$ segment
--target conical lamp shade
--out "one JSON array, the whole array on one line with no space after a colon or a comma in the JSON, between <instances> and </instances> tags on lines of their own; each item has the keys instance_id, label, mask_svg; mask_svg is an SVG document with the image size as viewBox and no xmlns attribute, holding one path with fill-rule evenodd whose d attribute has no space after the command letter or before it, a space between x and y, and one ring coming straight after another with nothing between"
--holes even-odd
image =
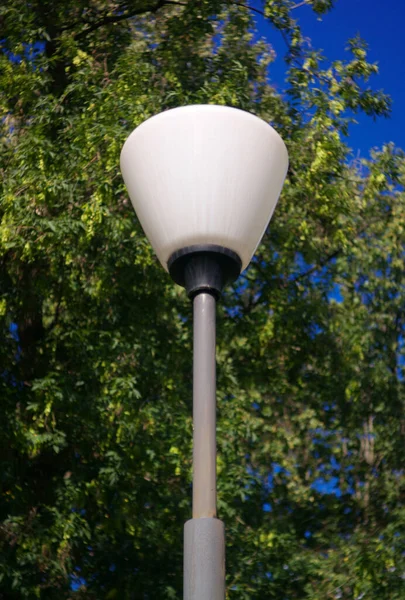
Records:
<instances>
[{"instance_id":1,"label":"conical lamp shade","mask_svg":"<svg viewBox=\"0 0 405 600\"><path fill-rule=\"evenodd\" d=\"M281 191L288 167L288 154L282 139L271 126L252 114L234 108L212 105L193 105L165 111L147 120L133 131L124 145L121 155L121 171L137 216L160 261L167 271L167 261L173 253L187 246L213 244L232 250L240 257L243 269L247 266L268 225Z\"/></svg>"}]
</instances>

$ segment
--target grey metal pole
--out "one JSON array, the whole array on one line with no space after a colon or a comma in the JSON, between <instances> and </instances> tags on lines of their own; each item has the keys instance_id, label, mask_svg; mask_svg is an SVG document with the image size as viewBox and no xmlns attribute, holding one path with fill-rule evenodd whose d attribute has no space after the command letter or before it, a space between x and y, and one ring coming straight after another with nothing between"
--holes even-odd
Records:
<instances>
[{"instance_id":1,"label":"grey metal pole","mask_svg":"<svg viewBox=\"0 0 405 600\"><path fill-rule=\"evenodd\" d=\"M216 517L216 356L216 329L215 325L216 301L212 295L207 293L200 293L194 298L193 305L194 318L193 359L193 518Z\"/></svg>"},{"instance_id":2,"label":"grey metal pole","mask_svg":"<svg viewBox=\"0 0 405 600\"><path fill-rule=\"evenodd\" d=\"M193 300L194 320L193 405L193 518L185 524L184 535L184 600L225 600L225 553L224 524L216 518L216 372L215 349L215 323L216 301L210 293L198 293Z\"/></svg>"}]
</instances>

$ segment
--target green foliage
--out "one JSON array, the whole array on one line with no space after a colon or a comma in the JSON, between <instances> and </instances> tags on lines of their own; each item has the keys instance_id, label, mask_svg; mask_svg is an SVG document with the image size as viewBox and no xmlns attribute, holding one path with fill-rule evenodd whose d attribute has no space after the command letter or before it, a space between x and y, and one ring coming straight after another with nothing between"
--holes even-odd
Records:
<instances>
[{"instance_id":1,"label":"green foliage","mask_svg":"<svg viewBox=\"0 0 405 600\"><path fill-rule=\"evenodd\" d=\"M1 452L0 598L170 599L182 597L182 523L190 516L191 450L191 308L182 290L173 286L157 262L131 208L119 171L119 152L128 132L151 115L176 105L207 102L242 107L273 123L287 142L291 165L273 222L250 268L224 296L218 320L218 443L219 511L227 526L227 598L350 599L399 600L405 596L403 540L405 521L403 504L404 380L404 267L405 163L403 154L390 145L373 150L368 160L354 160L347 145L348 128L359 111L374 117L389 115L390 99L368 85L378 66L368 61L366 45L359 39L351 40L344 59L331 63L307 46L294 16L300 3L284 0L263 2L262 9L270 23L281 31L286 41L287 83L281 94L269 84L274 53L269 40L255 41L253 13L239 2L99 1L5 1L0 8L0 172L0 318L3 340L0 350ZM332 1L307 1L318 16L333 7ZM339 490L330 494L317 485L322 478Z\"/></svg>"}]
</instances>

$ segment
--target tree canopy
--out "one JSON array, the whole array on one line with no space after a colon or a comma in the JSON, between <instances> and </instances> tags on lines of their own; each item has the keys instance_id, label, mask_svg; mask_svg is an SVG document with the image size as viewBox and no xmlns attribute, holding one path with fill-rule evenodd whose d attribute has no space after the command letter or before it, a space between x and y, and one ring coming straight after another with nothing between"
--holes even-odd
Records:
<instances>
[{"instance_id":1,"label":"tree canopy","mask_svg":"<svg viewBox=\"0 0 405 600\"><path fill-rule=\"evenodd\" d=\"M333 0L268 0L258 3L206 0L87 0L4 0L0 8L0 218L0 326L1 472L0 521L0 599L166 599L182 597L182 529L191 512L191 306L183 291L173 284L157 262L130 205L119 170L119 152L130 131L148 117L171 107L196 103L226 104L250 111L273 125L286 141L291 161L287 179L274 218L251 266L224 295L218 314L218 506L227 531L227 599L398 600L405 597L404 529L404 365L405 285L404 273L405 163L403 153L391 145L372 150L368 159L355 158L350 151L349 128L360 111L373 118L389 116L390 98L368 83L379 68L367 59L367 45L359 38L349 40L343 59L331 62L310 45L296 18L304 3L320 16L333 8ZM285 87L272 81L273 37L281 34L285 42ZM258 11L264 15L269 35L263 40L254 28Z\"/></svg>"}]
</instances>

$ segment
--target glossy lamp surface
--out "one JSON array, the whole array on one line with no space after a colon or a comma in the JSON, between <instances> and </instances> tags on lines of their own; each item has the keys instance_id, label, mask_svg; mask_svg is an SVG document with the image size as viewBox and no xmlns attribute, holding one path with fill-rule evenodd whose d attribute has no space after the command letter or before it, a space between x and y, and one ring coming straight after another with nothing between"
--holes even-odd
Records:
<instances>
[{"instance_id":1,"label":"glossy lamp surface","mask_svg":"<svg viewBox=\"0 0 405 600\"><path fill-rule=\"evenodd\" d=\"M137 216L163 267L168 270L167 262L173 253L185 247L199 245L217 245L235 252L241 259L243 269L247 267L269 223L281 191L288 167L288 155L283 140L272 127L256 116L234 108L212 105L191 105L166 111L150 118L137 127L128 138L121 152L121 171Z\"/></svg>"}]
</instances>

